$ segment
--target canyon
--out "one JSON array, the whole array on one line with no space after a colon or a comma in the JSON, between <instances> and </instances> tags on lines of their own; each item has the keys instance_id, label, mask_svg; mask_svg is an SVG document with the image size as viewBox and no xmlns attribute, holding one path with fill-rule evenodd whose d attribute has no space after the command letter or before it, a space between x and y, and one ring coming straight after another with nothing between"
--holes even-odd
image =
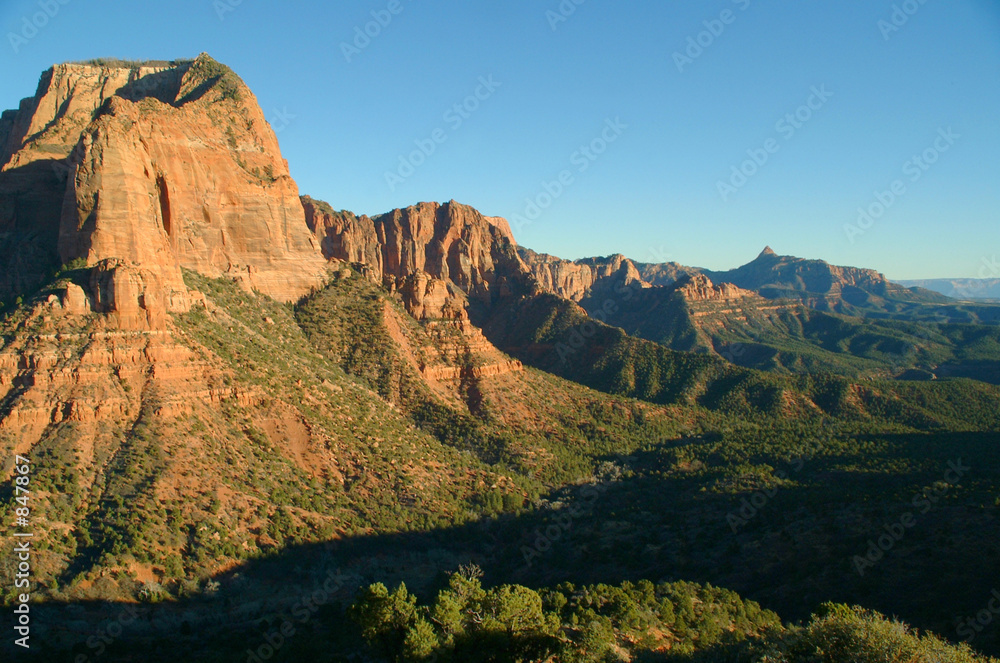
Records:
<instances>
[{"instance_id":1,"label":"canyon","mask_svg":"<svg viewBox=\"0 0 1000 663\"><path fill-rule=\"evenodd\" d=\"M673 262L640 263L620 254L566 261L519 245L507 221L456 201L424 202L370 216L340 209L300 191L253 93L233 71L204 54L189 61L134 63L107 60L56 65L42 74L36 94L0 116L0 452L31 456L39 634L55 649L80 649L110 605L136 605L148 623L122 638L122 650L154 635L195 648L244 650L245 637L294 606L295 591L336 570L337 590L301 645L355 655L361 644L343 609L368 582L405 583L423 597L440 590L444 572L482 563L492 582L557 587L576 603L580 594L560 584L691 578L736 589L804 619L825 599L861 601L941 631L990 576L976 555L996 552L995 471L1000 333L996 308L897 285L875 271L780 255L769 247L743 267L718 272ZM844 562L906 497L937 479L938 466L958 454L978 457L977 478L896 550L911 561L861 579ZM731 526L741 500L775 496L764 517ZM927 602L924 578L966 578ZM687 624L656 633L657 643L671 643ZM0 552L0 577L16 567Z\"/></svg>"}]
</instances>

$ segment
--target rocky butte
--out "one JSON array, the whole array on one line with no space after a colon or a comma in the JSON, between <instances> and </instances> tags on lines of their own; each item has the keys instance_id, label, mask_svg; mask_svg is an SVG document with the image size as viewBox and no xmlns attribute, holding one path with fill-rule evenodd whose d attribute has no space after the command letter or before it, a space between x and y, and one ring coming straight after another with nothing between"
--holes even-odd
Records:
<instances>
[{"instance_id":1,"label":"rocky butte","mask_svg":"<svg viewBox=\"0 0 1000 663\"><path fill-rule=\"evenodd\" d=\"M35 96L22 101L19 110L5 112L0 127L0 251L3 255L0 297L37 284L56 266L77 261L92 265L114 258L115 269L130 275L115 277L154 286L167 310L185 310L189 299L180 274L183 267L211 276L231 276L249 288L285 301L294 301L323 283L325 264L307 227L296 184L290 176L274 135L250 90L232 71L203 54L193 61L131 66L103 63L58 65L43 73Z\"/></svg>"}]
</instances>

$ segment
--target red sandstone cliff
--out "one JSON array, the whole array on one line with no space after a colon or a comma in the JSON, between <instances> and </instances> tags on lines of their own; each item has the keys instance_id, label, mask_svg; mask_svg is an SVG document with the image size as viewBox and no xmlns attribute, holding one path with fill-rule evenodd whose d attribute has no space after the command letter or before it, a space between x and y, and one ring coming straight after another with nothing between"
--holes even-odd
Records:
<instances>
[{"instance_id":1,"label":"red sandstone cliff","mask_svg":"<svg viewBox=\"0 0 1000 663\"><path fill-rule=\"evenodd\" d=\"M531 273L545 291L579 302L597 291L636 287L643 288L648 287L634 262L619 254L606 258L594 258L576 261L565 260L550 255L537 253L528 249L520 248L519 254Z\"/></svg>"},{"instance_id":2,"label":"red sandstone cliff","mask_svg":"<svg viewBox=\"0 0 1000 663\"><path fill-rule=\"evenodd\" d=\"M284 301L296 300L323 282L325 266L306 224L297 188L280 153L279 146L252 93L231 70L203 55L193 62L159 67L124 68L83 65L58 65L44 74L35 97L24 101L17 113L6 112L0 133L3 166L0 175L0 231L7 230L5 249L25 250L30 260L46 264L37 269L28 262L3 265L8 292L57 264L81 258L91 265L108 258L132 262L157 275L167 304L174 310L185 308L185 290L179 268L185 267L210 276L230 275L249 287ZM25 232L30 226L38 231L31 237Z\"/></svg>"},{"instance_id":3,"label":"red sandstone cliff","mask_svg":"<svg viewBox=\"0 0 1000 663\"><path fill-rule=\"evenodd\" d=\"M509 227L503 219L485 216L471 207L452 201L443 204L423 203L370 218L346 212L335 212L329 205L306 196L302 199L307 222L326 258L362 264L370 270L370 274L390 289L401 293L409 311L418 319L464 317L467 299L488 305L497 296L504 296L513 290L533 287L526 267L518 256Z\"/></svg>"}]
</instances>

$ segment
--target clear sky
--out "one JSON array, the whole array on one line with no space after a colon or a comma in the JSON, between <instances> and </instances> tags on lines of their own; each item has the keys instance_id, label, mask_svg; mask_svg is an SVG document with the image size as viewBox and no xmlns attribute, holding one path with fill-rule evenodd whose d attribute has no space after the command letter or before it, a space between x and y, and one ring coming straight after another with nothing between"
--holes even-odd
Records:
<instances>
[{"instance_id":1,"label":"clear sky","mask_svg":"<svg viewBox=\"0 0 1000 663\"><path fill-rule=\"evenodd\" d=\"M103 57L171 59L207 52L235 69L255 92L274 127L301 191L344 209L373 214L423 201L455 199L512 220L519 244L567 258L623 253L642 262L670 260L721 270L751 261L767 243L778 252L879 269L893 278L1000 276L987 269L1000 251L1000 3L994 0L715 0L702 2L577 0L369 0L326 2L243 0L174 0L167 2L104 0L0 0L0 105L11 108L35 90L39 73L55 62ZM51 15L35 33L24 25L48 3ZM873 214L859 223L859 206Z\"/></svg>"}]
</instances>

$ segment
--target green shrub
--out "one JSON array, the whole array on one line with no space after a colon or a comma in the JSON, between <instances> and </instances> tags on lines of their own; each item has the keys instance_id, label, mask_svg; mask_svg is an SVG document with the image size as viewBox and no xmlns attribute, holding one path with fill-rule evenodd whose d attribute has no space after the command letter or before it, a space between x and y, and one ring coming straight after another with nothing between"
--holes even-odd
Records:
<instances>
[{"instance_id":1,"label":"green shrub","mask_svg":"<svg viewBox=\"0 0 1000 663\"><path fill-rule=\"evenodd\" d=\"M932 635L919 635L904 624L863 608L829 604L825 604L820 611L807 625L769 631L760 640L752 642L735 660L720 652L715 656L708 657L704 661L766 661L776 663L890 663L901 662L924 663L983 663L994 660L976 654L966 645L953 646Z\"/></svg>"}]
</instances>

